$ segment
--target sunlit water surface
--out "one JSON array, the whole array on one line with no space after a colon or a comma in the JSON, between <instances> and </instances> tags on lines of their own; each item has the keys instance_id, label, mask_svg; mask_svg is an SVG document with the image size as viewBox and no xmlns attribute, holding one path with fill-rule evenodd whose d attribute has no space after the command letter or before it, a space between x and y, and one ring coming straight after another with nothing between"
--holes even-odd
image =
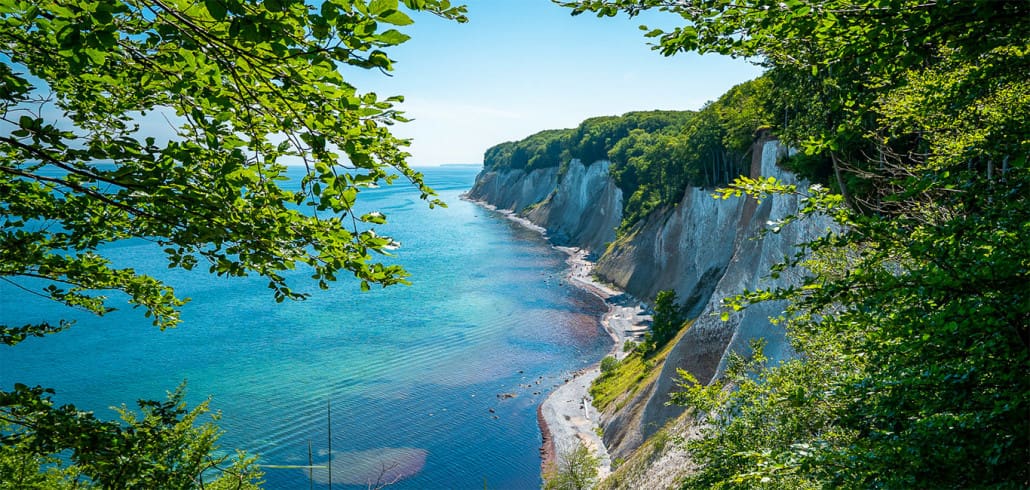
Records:
<instances>
[{"instance_id":1,"label":"sunlit water surface","mask_svg":"<svg viewBox=\"0 0 1030 490\"><path fill-rule=\"evenodd\" d=\"M390 223L379 232L393 236L404 245L391 260L410 270L413 285L360 292L354 279L342 279L328 291L317 291L299 271L294 279L298 289L315 293L308 301L277 304L260 278L225 279L198 272L168 270L159 250L144 241L122 244L108 252L120 264L159 275L192 300L183 310L181 327L160 333L140 311L125 307L100 319L70 311L0 283L0 322L11 324L70 317L79 321L73 329L42 339L31 339L16 347L0 347L0 385L8 389L15 382L56 388L59 399L113 418L110 407L142 398L158 399L186 379L191 404L212 397L211 406L221 412L222 449L244 448L269 465L307 465L309 442L316 466L327 464L330 428L326 408L331 406L333 488L364 488L374 477L403 478L390 488L531 488L539 485L539 435L535 409L546 394L570 372L597 361L609 347L608 339L599 328L600 300L562 282L565 255L551 248L537 235L457 197L471 186L478 167L445 166L424 169L428 182L450 206L430 210L409 187L395 186L361 192L365 208L384 211ZM266 469L266 488L309 488L308 470ZM314 488L328 487L328 471L314 473Z\"/></svg>"}]
</instances>

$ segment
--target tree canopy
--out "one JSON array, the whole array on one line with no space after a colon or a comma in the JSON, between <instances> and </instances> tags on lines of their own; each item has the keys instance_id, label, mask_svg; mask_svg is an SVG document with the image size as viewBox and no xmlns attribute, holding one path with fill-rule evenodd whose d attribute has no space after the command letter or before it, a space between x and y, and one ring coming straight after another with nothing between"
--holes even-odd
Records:
<instances>
[{"instance_id":1,"label":"tree canopy","mask_svg":"<svg viewBox=\"0 0 1030 490\"><path fill-rule=\"evenodd\" d=\"M623 193L623 219L620 230L625 231L659 208L677 203L687 186L713 187L726 184L749 169L749 154L755 130L769 123L771 110L767 102L772 92L770 79L763 77L733 87L716 101L709 102L699 111L659 111L631 112L623 115L588 118L575 128L542 131L519 141L502 143L487 150L484 158L485 166L491 170L510 169L533 170L552 167L562 167L575 157L588 165L603 160L611 161L611 175Z\"/></svg>"},{"instance_id":2,"label":"tree canopy","mask_svg":"<svg viewBox=\"0 0 1030 490\"><path fill-rule=\"evenodd\" d=\"M14 2L4 6L1 40L6 59L0 70L2 123L9 127L0 138L0 185L3 191L2 278L39 277L55 284L44 292L54 299L102 314L107 304L90 290L122 290L162 327L175 325L180 301L166 285L128 269L113 269L97 250L103 245L129 238L145 238L165 247L171 265L190 269L200 264L221 275L259 274L267 277L277 299L299 297L287 285L281 273L303 263L323 287L343 270L355 274L364 284L395 284L405 277L399 268L375 263L373 254L386 252L393 243L367 226L385 222L381 213L354 214L354 201L362 188L394 179L391 170L406 176L429 197L433 193L405 163L404 142L390 135L389 125L405 120L393 105L402 99L361 92L345 81L342 70L351 67L389 71L392 63L383 50L408 38L390 27L412 23L396 1L324 2L317 8L300 2L248 2L214 0L206 2ZM303 163L309 170L298 193L280 187L287 162ZM167 143L139 130L142 118L174 118ZM404 5L458 18L462 11L442 2L409 0Z\"/></svg>"},{"instance_id":3,"label":"tree canopy","mask_svg":"<svg viewBox=\"0 0 1030 490\"><path fill-rule=\"evenodd\" d=\"M589 118L575 128L545 130L518 141L502 143L488 149L484 156L484 166L489 169L518 169L531 170L562 166L572 159L579 159L586 165L608 159L610 150L635 129L649 133L667 130L671 131L685 124L693 115L690 111L656 111L631 112L618 116L604 116Z\"/></svg>"},{"instance_id":4,"label":"tree canopy","mask_svg":"<svg viewBox=\"0 0 1030 490\"><path fill-rule=\"evenodd\" d=\"M162 328L176 326L183 301L168 284L130 268L115 267L105 255L110 244L132 239L151 241L164 250L170 267L203 269L224 276L263 275L276 300L304 298L287 283L284 272L300 267L323 289L343 272L353 274L363 288L404 282L406 273L398 266L382 264L379 258L397 244L375 230L387 220L381 213L356 211L360 190L400 178L410 181L431 205L441 204L419 174L406 165L406 141L391 135L390 125L407 121L395 105L403 98L360 91L345 79L351 69L391 71L393 62L385 51L410 39L400 29L413 22L409 12L422 11L464 22L465 8L443 0L327 0L323 2L235 0L97 0L89 1L10 1L0 6L0 158L0 281L101 316L114 307L107 294L118 291ZM117 458L147 458L153 451L137 453L112 426L92 423L90 415L54 405L46 390L19 385L0 394L3 442L41 456L71 449L71 460L96 483L106 487L139 486L107 470L136 471ZM63 320L24 325L5 317L0 326L0 341L8 346L69 327ZM130 422L130 431L142 431L152 416L160 419L155 432L196 416L177 408L181 395L155 410L143 406L147 420ZM303 165L306 171L297 191L283 187L286 164ZM153 133L163 123L165 135ZM82 427L82 437L69 437Z\"/></svg>"},{"instance_id":5,"label":"tree canopy","mask_svg":"<svg viewBox=\"0 0 1030 490\"><path fill-rule=\"evenodd\" d=\"M684 482L690 488L1025 488L1030 482L1030 377L1030 250L1024 238L1029 230L1030 99L1030 3L975 0L964 2L891 0L751 0L739 1L588 0L562 3L578 13L590 11L605 16L655 9L675 15L686 24L673 29L647 31L663 54L697 51L749 57L766 66L772 84L771 121L775 133L802 153L786 164L826 184L807 189L742 177L722 191L723 196L799 193L805 203L799 214L775 225L780 228L814 213L825 213L839 222L841 230L804 244L800 252L769 272L774 276L787 267L801 267L808 277L799 285L771 290L745 292L726 306L739 309L759 300L786 299L789 306L780 319L800 357L779 366L767 366L758 345L750 358L740 357L726 378L707 388L688 378L676 401L689 404L707 427L702 437L688 445L698 469Z\"/></svg>"},{"instance_id":6,"label":"tree canopy","mask_svg":"<svg viewBox=\"0 0 1030 490\"><path fill-rule=\"evenodd\" d=\"M756 129L768 125L771 116L765 100L772 95L770 80L766 76L734 86L718 99L707 104L680 124L650 131L635 129L619 141L607 152L612 164L612 176L625 196L621 231L625 231L640 222L655 210L678 203L688 186L712 188L727 184L750 169L750 153Z\"/></svg>"}]
</instances>

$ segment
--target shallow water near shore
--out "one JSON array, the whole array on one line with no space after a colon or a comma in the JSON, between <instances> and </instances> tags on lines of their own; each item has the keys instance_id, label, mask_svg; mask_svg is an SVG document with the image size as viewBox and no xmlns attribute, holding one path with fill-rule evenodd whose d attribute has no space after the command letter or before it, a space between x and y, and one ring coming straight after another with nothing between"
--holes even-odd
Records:
<instances>
[{"instance_id":1,"label":"shallow water near shore","mask_svg":"<svg viewBox=\"0 0 1030 490\"><path fill-rule=\"evenodd\" d=\"M241 448L260 455L263 465L306 465L310 441L316 465L328 461L327 404L332 412L333 488L365 488L369 478L403 478L389 488L528 488L539 486L539 434L535 409L549 391L572 372L596 362L608 351L611 342L598 323L605 306L598 298L563 281L566 255L550 247L538 234L457 197L472 185L478 166L445 166L421 169L450 207L430 210L411 189L401 185L361 192L364 208L384 211L390 224L379 231L403 243L391 261L407 267L413 284L360 293L355 281L344 277L328 291L319 291L296 273L295 288L315 293L308 301L276 304L262 279L222 279L202 273L167 270L159 250L145 242L124 243L110 253L118 262L164 278L192 301L183 309L183 325L161 333L138 311L125 307L100 319L72 312L26 294L9 285L0 285L0 320L12 324L72 317L79 321L70 331L0 349L0 385L8 389L15 382L56 388L59 400L113 418L109 407L143 398L158 399L186 379L191 404L212 396L211 407L222 412L222 449ZM305 469L267 469L267 489L308 488L310 477ZM314 488L328 487L328 474L314 474Z\"/></svg>"}]
</instances>

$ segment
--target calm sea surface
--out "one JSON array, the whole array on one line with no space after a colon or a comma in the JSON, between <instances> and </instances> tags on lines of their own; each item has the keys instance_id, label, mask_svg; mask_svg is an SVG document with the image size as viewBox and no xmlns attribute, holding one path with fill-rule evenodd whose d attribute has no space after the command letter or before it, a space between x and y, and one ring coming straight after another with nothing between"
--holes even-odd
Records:
<instances>
[{"instance_id":1,"label":"calm sea surface","mask_svg":"<svg viewBox=\"0 0 1030 490\"><path fill-rule=\"evenodd\" d=\"M0 284L0 323L16 324L70 317L79 321L71 330L42 339L31 339L14 348L0 346L0 387L9 388L16 382L56 388L59 400L114 418L110 407L142 398L157 399L186 379L191 404L211 396L211 407L222 412L222 449L246 449L268 465L307 465L309 442L318 466L330 460L327 405L331 405L333 488L365 488L368 479L406 477L390 488L531 488L539 485L539 435L535 411L542 398L569 373L599 360L610 346L597 321L604 307L600 300L562 282L565 255L550 248L539 236L457 197L472 185L478 166L448 166L423 169L429 183L450 206L430 210L410 188L399 185L360 193L366 208L385 212L390 224L380 230L403 243L392 260L408 268L414 284L360 292L355 281L344 277L328 291L317 291L298 271L294 288L315 293L308 301L276 304L263 279L223 279L203 273L168 270L158 249L144 241L120 244L108 251L118 264L159 275L192 300L183 310L183 325L161 333L138 311L124 306L101 319L70 311L27 294L7 284ZM309 472L297 469L267 469L267 488L309 488ZM327 488L327 470L314 473L315 488Z\"/></svg>"}]
</instances>

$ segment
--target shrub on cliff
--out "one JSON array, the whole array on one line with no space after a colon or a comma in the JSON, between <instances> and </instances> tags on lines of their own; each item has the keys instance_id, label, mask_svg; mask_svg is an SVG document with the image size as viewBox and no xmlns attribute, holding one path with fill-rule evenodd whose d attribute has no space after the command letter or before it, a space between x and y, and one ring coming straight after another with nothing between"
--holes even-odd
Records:
<instances>
[{"instance_id":1,"label":"shrub on cliff","mask_svg":"<svg viewBox=\"0 0 1030 490\"><path fill-rule=\"evenodd\" d=\"M652 334L652 340L656 349L660 349L670 340L676 336L686 320L686 315L683 307L677 303L677 296L674 290L662 290L657 294L654 305L654 312L651 330Z\"/></svg>"},{"instance_id":2,"label":"shrub on cliff","mask_svg":"<svg viewBox=\"0 0 1030 490\"><path fill-rule=\"evenodd\" d=\"M593 487L597 481L600 461L594 456L586 446L577 442L575 449L566 449L557 455L557 462L545 471L543 490L587 490Z\"/></svg>"},{"instance_id":3,"label":"shrub on cliff","mask_svg":"<svg viewBox=\"0 0 1030 490\"><path fill-rule=\"evenodd\" d=\"M610 355L603 358L600 363L600 373L601 377L610 375L618 368L619 362L615 357Z\"/></svg>"}]
</instances>

